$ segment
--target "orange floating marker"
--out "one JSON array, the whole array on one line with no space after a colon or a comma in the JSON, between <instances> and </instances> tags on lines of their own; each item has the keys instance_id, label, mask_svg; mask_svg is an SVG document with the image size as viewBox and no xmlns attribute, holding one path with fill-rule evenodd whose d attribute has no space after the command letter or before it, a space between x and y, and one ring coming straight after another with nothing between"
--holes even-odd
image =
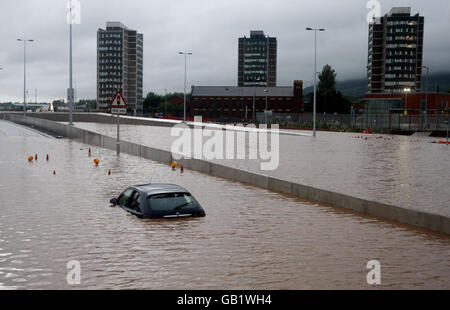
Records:
<instances>
[{"instance_id":1,"label":"orange floating marker","mask_svg":"<svg viewBox=\"0 0 450 310\"><path fill-rule=\"evenodd\" d=\"M180 170L181 173L185 172L184 171L184 167L185 166L181 165Z\"/></svg>"},{"instance_id":2,"label":"orange floating marker","mask_svg":"<svg viewBox=\"0 0 450 310\"><path fill-rule=\"evenodd\" d=\"M49 161L49 155L47 153L46 157L46 161Z\"/></svg>"},{"instance_id":3,"label":"orange floating marker","mask_svg":"<svg viewBox=\"0 0 450 310\"><path fill-rule=\"evenodd\" d=\"M108 174L109 175L111 175L111 171L109 169Z\"/></svg>"},{"instance_id":4,"label":"orange floating marker","mask_svg":"<svg viewBox=\"0 0 450 310\"><path fill-rule=\"evenodd\" d=\"M54 169L53 174L54 175L56 175L56 171Z\"/></svg>"},{"instance_id":5,"label":"orange floating marker","mask_svg":"<svg viewBox=\"0 0 450 310\"><path fill-rule=\"evenodd\" d=\"M176 166L177 168L178 163L175 161L174 160L171 164L173 170L175 170Z\"/></svg>"},{"instance_id":6,"label":"orange floating marker","mask_svg":"<svg viewBox=\"0 0 450 310\"><path fill-rule=\"evenodd\" d=\"M91 148L89 148L88 153L89 158L91 155Z\"/></svg>"},{"instance_id":7,"label":"orange floating marker","mask_svg":"<svg viewBox=\"0 0 450 310\"><path fill-rule=\"evenodd\" d=\"M35 155L35 159L37 162L38 158L37 154L35 154Z\"/></svg>"},{"instance_id":8,"label":"orange floating marker","mask_svg":"<svg viewBox=\"0 0 450 310\"><path fill-rule=\"evenodd\" d=\"M29 162L32 162L33 160L33 156L29 156L28 159Z\"/></svg>"}]
</instances>

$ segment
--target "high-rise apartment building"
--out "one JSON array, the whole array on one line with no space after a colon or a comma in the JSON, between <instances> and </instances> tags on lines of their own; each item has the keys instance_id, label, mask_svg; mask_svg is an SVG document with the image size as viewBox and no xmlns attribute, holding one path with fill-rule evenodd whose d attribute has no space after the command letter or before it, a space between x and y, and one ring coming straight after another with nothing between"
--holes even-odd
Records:
<instances>
[{"instance_id":1,"label":"high-rise apartment building","mask_svg":"<svg viewBox=\"0 0 450 310\"><path fill-rule=\"evenodd\" d=\"M367 70L368 78L368 93L397 93L404 92L406 88L411 92L420 92L422 85L421 81L422 77L422 70L424 27L424 17L418 14L411 16L411 7L398 7L392 8L389 13L382 17L376 18L369 25L368 64Z\"/></svg>"},{"instance_id":2,"label":"high-rise apartment building","mask_svg":"<svg viewBox=\"0 0 450 310\"><path fill-rule=\"evenodd\" d=\"M263 31L250 31L250 37L245 37L239 38L238 63L238 87L249 86L258 86L275 87L277 83L277 38L266 36Z\"/></svg>"},{"instance_id":3,"label":"high-rise apartment building","mask_svg":"<svg viewBox=\"0 0 450 310\"><path fill-rule=\"evenodd\" d=\"M99 29L97 33L97 109L108 109L111 101L117 91L121 91L128 105L128 110L137 114L141 114L143 107L143 35L134 30L129 29L120 22L106 22L106 29Z\"/></svg>"}]
</instances>

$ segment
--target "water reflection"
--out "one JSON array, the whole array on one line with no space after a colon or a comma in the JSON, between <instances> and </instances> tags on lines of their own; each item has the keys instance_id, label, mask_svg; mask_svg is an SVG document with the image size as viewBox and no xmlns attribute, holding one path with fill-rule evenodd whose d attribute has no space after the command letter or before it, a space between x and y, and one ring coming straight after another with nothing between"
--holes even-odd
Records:
<instances>
[{"instance_id":1,"label":"water reflection","mask_svg":"<svg viewBox=\"0 0 450 310\"><path fill-rule=\"evenodd\" d=\"M302 289L367 288L365 264L371 259L379 259L382 265L382 288L450 288L450 245L448 237L393 223L380 221L344 210L321 205L187 170L182 174L173 171L166 165L123 154L118 158L113 151L92 147L92 157L88 157L88 146L69 140L53 140L37 137L0 137L0 288L38 288L71 289L66 282L66 262L74 259L80 261L82 270L80 288L155 289ZM109 199L131 184L147 183L152 177L154 182L176 183L187 188L203 205L208 215L204 218L173 220L141 220L108 203ZM37 153L40 159L36 162L28 163L25 157ZM101 158L100 166L96 167L91 160L95 157ZM48 163L43 159L48 152L51 159Z\"/></svg>"}]
</instances>

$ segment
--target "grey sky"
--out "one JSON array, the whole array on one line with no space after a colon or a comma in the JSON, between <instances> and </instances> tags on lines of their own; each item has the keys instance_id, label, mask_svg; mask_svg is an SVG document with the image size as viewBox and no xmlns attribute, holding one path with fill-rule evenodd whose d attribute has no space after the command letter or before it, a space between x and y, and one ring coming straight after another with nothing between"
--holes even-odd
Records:
<instances>
[{"instance_id":1,"label":"grey sky","mask_svg":"<svg viewBox=\"0 0 450 310\"><path fill-rule=\"evenodd\" d=\"M238 37L249 34L251 29L264 30L267 35L278 37L278 85L291 85L294 79L303 79L306 87L311 83L313 75L314 39L313 33L305 31L305 27L325 27L327 31L319 35L319 67L327 63L336 69L339 81L364 77L367 60L367 0L151 0L81 0L81 24L73 26L74 42L74 83L78 98L96 98L96 32L99 27L104 28L106 21L120 21L130 28L135 29L144 34L144 93L151 91L163 94L166 87L168 91L183 91L184 58L177 53L181 50L190 50L194 55L188 60L188 86L193 85L237 85L237 55ZM66 21L66 0L1 0L2 25L0 29L0 68L0 101L23 101L23 43L15 41L19 36L36 40L28 45L27 84L30 100L34 101L34 90L38 88L38 101L48 101L59 98L65 98L69 82L68 71L69 26ZM380 0L382 16L393 6L411 6L413 15L418 12L425 17L424 64L428 64L434 72L450 71L450 47L449 24L450 0L412 0L406 1Z\"/></svg>"}]
</instances>

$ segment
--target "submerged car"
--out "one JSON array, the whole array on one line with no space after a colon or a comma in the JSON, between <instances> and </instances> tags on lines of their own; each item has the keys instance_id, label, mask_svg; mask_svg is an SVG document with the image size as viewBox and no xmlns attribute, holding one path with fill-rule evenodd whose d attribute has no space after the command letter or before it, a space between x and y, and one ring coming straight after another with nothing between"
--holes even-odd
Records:
<instances>
[{"instance_id":1,"label":"submerged car","mask_svg":"<svg viewBox=\"0 0 450 310\"><path fill-rule=\"evenodd\" d=\"M114 205L118 205L125 210L141 218L166 218L189 217L204 217L205 213L202 207L196 199L184 188L173 184L145 184L133 186L127 189L117 198L110 199L110 203Z\"/></svg>"}]
</instances>

